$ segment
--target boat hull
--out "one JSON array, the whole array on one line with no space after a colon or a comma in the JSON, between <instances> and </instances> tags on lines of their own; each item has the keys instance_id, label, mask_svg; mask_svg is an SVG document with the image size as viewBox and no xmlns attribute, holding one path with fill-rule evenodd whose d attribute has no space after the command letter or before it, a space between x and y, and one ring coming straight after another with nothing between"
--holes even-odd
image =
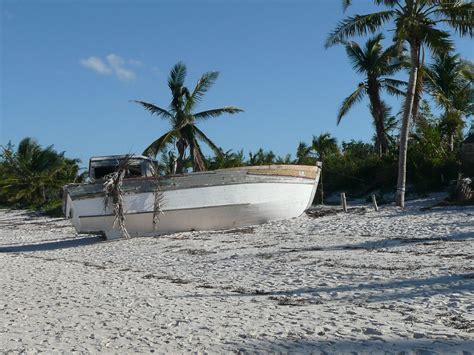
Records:
<instances>
[{"instance_id":1,"label":"boat hull","mask_svg":"<svg viewBox=\"0 0 474 355\"><path fill-rule=\"evenodd\" d=\"M155 192L145 184L151 185L151 179L130 184L129 190L124 195L125 225L130 236L143 236L197 230L214 230L240 227L259 224L270 221L290 218L299 216L308 208L313 200L319 178L319 169L308 177L300 176L277 175L274 171L268 175L262 172L254 173L248 170L227 169L210 173L207 177L202 174L170 177L171 181L163 181L160 188L162 213L157 224L153 223ZM109 240L123 236L120 230L114 223L115 218L111 205L104 207L104 195L92 190L75 191L74 188L67 190L66 215L70 216L73 224L79 233L104 233Z\"/></svg>"}]
</instances>

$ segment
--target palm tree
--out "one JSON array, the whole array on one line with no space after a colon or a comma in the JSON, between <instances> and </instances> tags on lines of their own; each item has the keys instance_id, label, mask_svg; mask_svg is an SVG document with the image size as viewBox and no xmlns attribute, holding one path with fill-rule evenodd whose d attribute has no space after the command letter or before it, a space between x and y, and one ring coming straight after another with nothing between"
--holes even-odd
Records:
<instances>
[{"instance_id":1,"label":"palm tree","mask_svg":"<svg viewBox=\"0 0 474 355\"><path fill-rule=\"evenodd\" d=\"M345 44L346 52L352 63L354 70L359 73L364 74L365 80L358 85L357 89L344 100L338 113L337 122L339 124L341 120L356 103L362 100L365 95L368 95L370 103L370 109L376 130L376 148L380 155L387 154L389 147L389 141L384 123L384 107L380 95L381 88L391 94L404 95L398 88L405 83L385 76L393 74L402 68L402 63L396 59L398 52L396 47L392 46L383 50L381 43L384 35L380 34L368 40L363 49L355 42L350 42Z\"/></svg>"},{"instance_id":2,"label":"palm tree","mask_svg":"<svg viewBox=\"0 0 474 355\"><path fill-rule=\"evenodd\" d=\"M238 151L233 153L232 150L227 150L229 151L224 152L216 157L210 161L210 166L212 170L216 169L220 169L236 167L240 167L245 165L245 159L243 150Z\"/></svg>"},{"instance_id":3,"label":"palm tree","mask_svg":"<svg viewBox=\"0 0 474 355\"><path fill-rule=\"evenodd\" d=\"M214 143L198 128L196 124L207 119L220 116L225 113L233 114L244 111L242 109L232 106L227 106L220 108L207 110L196 113L194 111L196 107L201 101L206 93L212 86L218 77L219 73L214 71L208 72L203 74L192 91L184 86L187 70L184 63L179 62L171 69L168 81L168 85L171 91L172 99L168 110L144 101L134 100L148 111L168 121L171 125L171 129L153 142L144 150L143 154L149 156L156 156L158 152L171 142L175 144L178 152L177 163L177 173L183 173L183 164L187 150L189 150L194 171L201 171L206 170L204 158L199 141L201 141L208 145L216 154L221 154L221 149Z\"/></svg>"},{"instance_id":4,"label":"palm tree","mask_svg":"<svg viewBox=\"0 0 474 355\"><path fill-rule=\"evenodd\" d=\"M296 154L296 158L295 162L296 164L309 165L314 165L315 161L314 162L315 158L310 155L311 151L311 146L309 146L304 142L300 142L297 148Z\"/></svg>"},{"instance_id":5,"label":"palm tree","mask_svg":"<svg viewBox=\"0 0 474 355\"><path fill-rule=\"evenodd\" d=\"M450 50L452 46L449 33L439 27L442 25L446 25L452 28L461 36L473 36L474 22L474 5L473 1L451 0L374 0L375 5L384 5L384 11L349 17L340 22L336 28L329 36L326 43L327 48L355 35L364 35L378 31L384 24L392 22L394 26L394 43L400 50L405 43L409 45L410 61L410 74L403 112L402 126L400 134L399 165L396 202L398 206L404 207L405 203L406 172L407 147L411 116L417 114L413 111L417 82L421 80L419 72L423 64L424 47L429 48L432 52L441 54ZM351 4L353 0L343 0L344 10Z\"/></svg>"},{"instance_id":6,"label":"palm tree","mask_svg":"<svg viewBox=\"0 0 474 355\"><path fill-rule=\"evenodd\" d=\"M248 162L250 166L257 165L266 165L273 164L275 163L276 155L271 150L269 151L265 151L261 148L255 153L249 152L249 160Z\"/></svg>"},{"instance_id":7,"label":"palm tree","mask_svg":"<svg viewBox=\"0 0 474 355\"><path fill-rule=\"evenodd\" d=\"M0 155L1 170L0 183L1 199L8 204L16 204L27 207L43 205L53 200L58 199L61 189L66 184L83 180L84 175L79 173L78 159L69 159L64 157L64 152L58 153L50 146L43 148L32 138L24 138L19 144L17 150L10 144L2 148Z\"/></svg>"},{"instance_id":8,"label":"palm tree","mask_svg":"<svg viewBox=\"0 0 474 355\"><path fill-rule=\"evenodd\" d=\"M311 149L315 152L317 159L323 163L323 168L322 172L324 172L324 160L329 154L334 153L338 151L337 141L335 137L331 137L330 133L323 133L318 136L313 136L312 144ZM319 183L320 187L321 204L324 204L324 195L323 178L323 174L321 174Z\"/></svg>"},{"instance_id":9,"label":"palm tree","mask_svg":"<svg viewBox=\"0 0 474 355\"><path fill-rule=\"evenodd\" d=\"M385 101L381 101L382 109L382 115L384 131L384 136L390 148L388 150L389 152L392 151L396 143L394 136L394 132L398 127L398 121L397 116L392 114L392 107L388 105ZM375 133L372 140L374 143L374 145L379 156L381 156L377 144L378 137ZM368 105L369 109L371 108L371 105ZM375 129L376 129L374 121L373 123Z\"/></svg>"},{"instance_id":10,"label":"palm tree","mask_svg":"<svg viewBox=\"0 0 474 355\"><path fill-rule=\"evenodd\" d=\"M291 154L287 154L283 156L279 156L275 159L275 163L277 164L281 164L286 165L292 164Z\"/></svg>"},{"instance_id":11,"label":"palm tree","mask_svg":"<svg viewBox=\"0 0 474 355\"><path fill-rule=\"evenodd\" d=\"M455 135L462 139L462 129L464 125L464 118L474 113L474 104L472 100L474 93L474 89L473 82L474 72L472 64L462 61L459 54L444 53L435 57L433 62L426 71L427 81L427 88L439 107L444 110L442 117L441 127L448 137L449 150L454 152L454 143Z\"/></svg>"}]
</instances>

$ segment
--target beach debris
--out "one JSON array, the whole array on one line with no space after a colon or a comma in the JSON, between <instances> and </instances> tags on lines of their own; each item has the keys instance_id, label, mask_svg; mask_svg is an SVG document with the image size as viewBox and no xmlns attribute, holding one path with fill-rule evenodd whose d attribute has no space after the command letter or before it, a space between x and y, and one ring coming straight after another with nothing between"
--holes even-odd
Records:
<instances>
[{"instance_id":1,"label":"beach debris","mask_svg":"<svg viewBox=\"0 0 474 355\"><path fill-rule=\"evenodd\" d=\"M105 176L104 186L103 190L105 195L104 198L104 211L108 207L110 199L112 200L114 217L113 229L118 225L118 226L123 236L126 238L130 237L125 225L124 204L122 185L127 170L130 164L130 161L133 155L127 154L124 159L119 161L117 168L114 172Z\"/></svg>"},{"instance_id":2,"label":"beach debris","mask_svg":"<svg viewBox=\"0 0 474 355\"><path fill-rule=\"evenodd\" d=\"M212 289L215 287L211 285L206 283L206 284L199 285L195 286L198 288L211 289Z\"/></svg>"},{"instance_id":3,"label":"beach debris","mask_svg":"<svg viewBox=\"0 0 474 355\"><path fill-rule=\"evenodd\" d=\"M473 333L474 331L474 322L465 318L460 314L455 313L453 312L449 312L451 313L446 313L441 315L441 317L443 324L449 327L451 327L455 329L464 331L469 333Z\"/></svg>"},{"instance_id":4,"label":"beach debris","mask_svg":"<svg viewBox=\"0 0 474 355\"><path fill-rule=\"evenodd\" d=\"M149 274L144 274L146 275L142 276L142 279L149 279L166 280L172 283L177 284L187 284L191 282L190 280L187 280L177 277L165 275L156 275L151 273Z\"/></svg>"},{"instance_id":5,"label":"beach debris","mask_svg":"<svg viewBox=\"0 0 474 355\"><path fill-rule=\"evenodd\" d=\"M269 295L273 293L272 291L267 291L260 289L249 289L251 290L238 286L240 287L234 288L230 288L226 287L222 289L227 289L231 291L232 292L248 296L258 296Z\"/></svg>"},{"instance_id":6,"label":"beach debris","mask_svg":"<svg viewBox=\"0 0 474 355\"><path fill-rule=\"evenodd\" d=\"M374 194L372 194L372 200L373 206L375 211L378 211L379 210L376 199L376 195Z\"/></svg>"},{"instance_id":7,"label":"beach debris","mask_svg":"<svg viewBox=\"0 0 474 355\"><path fill-rule=\"evenodd\" d=\"M271 296L267 298L274 301L276 301L277 305L284 306L297 306L318 305L324 303L321 299L313 297L293 296Z\"/></svg>"},{"instance_id":8,"label":"beach debris","mask_svg":"<svg viewBox=\"0 0 474 355\"><path fill-rule=\"evenodd\" d=\"M204 255L214 254L217 252L204 249L181 249L178 251L185 253L189 255L203 256Z\"/></svg>"},{"instance_id":9,"label":"beach debris","mask_svg":"<svg viewBox=\"0 0 474 355\"><path fill-rule=\"evenodd\" d=\"M456 201L462 202L466 202L474 198L474 194L472 190L472 181L469 177L464 178L463 179L461 174L458 178L453 198Z\"/></svg>"},{"instance_id":10,"label":"beach debris","mask_svg":"<svg viewBox=\"0 0 474 355\"><path fill-rule=\"evenodd\" d=\"M132 163L133 154L127 154L124 158L117 161L117 167L114 172L105 176L104 186L103 190L105 195L104 198L104 209L106 209L109 204L110 200L112 200L114 215L114 220L113 229L118 225L123 237L128 238L130 237L125 224L124 201L123 197L124 193L122 188L123 180L126 176ZM153 219L153 224L155 229L159 221L159 216L164 213L162 209L163 201L163 195L160 190L158 169L153 169L152 174L154 181L154 196Z\"/></svg>"},{"instance_id":11,"label":"beach debris","mask_svg":"<svg viewBox=\"0 0 474 355\"><path fill-rule=\"evenodd\" d=\"M340 208L337 208L333 207L331 208L315 208L307 210L306 213L309 216L315 218L323 217L337 214L343 212ZM364 207L349 207L346 212L349 213L362 214L366 214L364 213L368 212L368 208Z\"/></svg>"},{"instance_id":12,"label":"beach debris","mask_svg":"<svg viewBox=\"0 0 474 355\"><path fill-rule=\"evenodd\" d=\"M344 212L347 212L347 204L346 197L345 193L341 193L341 204Z\"/></svg>"},{"instance_id":13,"label":"beach debris","mask_svg":"<svg viewBox=\"0 0 474 355\"><path fill-rule=\"evenodd\" d=\"M420 208L420 211L425 211L433 209L433 208L449 206L470 205L474 204L474 193L473 189L474 187L472 179L467 177L463 179L462 174L459 174L455 187L452 190L449 197L433 205Z\"/></svg>"},{"instance_id":14,"label":"beach debris","mask_svg":"<svg viewBox=\"0 0 474 355\"><path fill-rule=\"evenodd\" d=\"M306 212L307 215L311 217L316 218L332 215L334 215L340 212L338 209L334 208L315 208L313 209L308 209Z\"/></svg>"}]
</instances>

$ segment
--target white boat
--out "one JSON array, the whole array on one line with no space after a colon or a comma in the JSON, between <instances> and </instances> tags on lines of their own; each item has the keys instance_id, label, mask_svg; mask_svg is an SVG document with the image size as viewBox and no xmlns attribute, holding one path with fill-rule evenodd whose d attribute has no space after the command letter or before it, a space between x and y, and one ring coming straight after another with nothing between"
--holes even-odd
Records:
<instances>
[{"instance_id":1,"label":"white boat","mask_svg":"<svg viewBox=\"0 0 474 355\"><path fill-rule=\"evenodd\" d=\"M157 179L152 176L153 161L147 157L135 156L123 181L123 204L126 229L130 236L146 236L185 231L230 229L300 216L311 204L314 198L321 170L320 162L316 166L280 165L252 166L176 175L161 176ZM119 227L113 224L115 217L112 204L104 205L104 181L103 177L114 170L124 156L92 157L89 168L90 183L66 185L64 189L64 212L79 233L103 233L108 240L120 237L124 234ZM157 184L161 202L161 212L158 223L154 223L155 197Z\"/></svg>"}]
</instances>

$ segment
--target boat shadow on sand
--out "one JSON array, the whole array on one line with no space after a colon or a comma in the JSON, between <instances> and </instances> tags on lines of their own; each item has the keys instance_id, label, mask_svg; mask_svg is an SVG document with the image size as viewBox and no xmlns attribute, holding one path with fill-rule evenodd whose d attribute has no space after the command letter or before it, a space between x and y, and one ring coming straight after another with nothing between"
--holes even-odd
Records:
<instances>
[{"instance_id":1,"label":"boat shadow on sand","mask_svg":"<svg viewBox=\"0 0 474 355\"><path fill-rule=\"evenodd\" d=\"M19 253L30 252L47 251L79 247L95 244L100 242L105 239L101 236L87 236L89 237L75 238L63 240L57 240L38 243L26 244L14 245L0 246L0 253Z\"/></svg>"}]
</instances>

